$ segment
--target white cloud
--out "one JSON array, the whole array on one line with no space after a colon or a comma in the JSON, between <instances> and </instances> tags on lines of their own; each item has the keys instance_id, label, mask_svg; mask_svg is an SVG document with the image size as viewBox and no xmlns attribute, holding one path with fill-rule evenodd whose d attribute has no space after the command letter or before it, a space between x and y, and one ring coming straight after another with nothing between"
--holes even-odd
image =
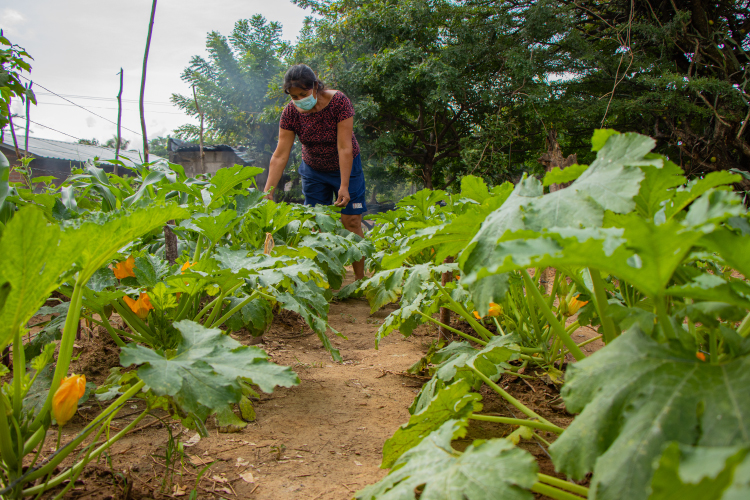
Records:
<instances>
[{"instance_id":1,"label":"white cloud","mask_svg":"<svg viewBox=\"0 0 750 500\"><path fill-rule=\"evenodd\" d=\"M25 23L26 19L21 13L13 9L9 8L4 8L0 13L0 24L5 28L14 28L21 25Z\"/></svg>"},{"instance_id":2,"label":"white cloud","mask_svg":"<svg viewBox=\"0 0 750 500\"><path fill-rule=\"evenodd\" d=\"M85 121L88 127L91 128L95 126L96 124L96 119L92 117L88 116Z\"/></svg>"}]
</instances>

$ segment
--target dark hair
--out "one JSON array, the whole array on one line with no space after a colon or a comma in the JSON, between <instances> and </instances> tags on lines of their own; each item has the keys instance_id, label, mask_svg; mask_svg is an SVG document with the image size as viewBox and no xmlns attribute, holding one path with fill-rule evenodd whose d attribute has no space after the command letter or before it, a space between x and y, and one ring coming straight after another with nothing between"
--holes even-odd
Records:
<instances>
[{"instance_id":1,"label":"dark hair","mask_svg":"<svg viewBox=\"0 0 750 500\"><path fill-rule=\"evenodd\" d=\"M283 88L284 92L288 94L288 89L295 87L307 90L314 88L314 84L318 83L318 91L324 90L325 87L322 81L319 80L311 68L304 64L297 64L288 69L288 70L285 74Z\"/></svg>"}]
</instances>

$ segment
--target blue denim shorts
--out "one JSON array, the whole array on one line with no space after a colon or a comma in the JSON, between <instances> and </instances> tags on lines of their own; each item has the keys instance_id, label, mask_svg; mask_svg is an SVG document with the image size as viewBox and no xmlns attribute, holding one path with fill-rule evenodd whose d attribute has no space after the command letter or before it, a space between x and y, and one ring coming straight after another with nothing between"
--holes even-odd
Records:
<instances>
[{"instance_id":1,"label":"blue denim shorts","mask_svg":"<svg viewBox=\"0 0 750 500\"><path fill-rule=\"evenodd\" d=\"M319 204L324 205L332 205L336 200L341 184L340 172L323 172L314 170L302 160L301 164L298 170L302 181L302 189L306 205L314 206ZM349 188L350 200L348 204L340 213L351 215L361 214L367 211L365 200L366 194L366 185L359 154L353 160L352 170L350 175Z\"/></svg>"}]
</instances>

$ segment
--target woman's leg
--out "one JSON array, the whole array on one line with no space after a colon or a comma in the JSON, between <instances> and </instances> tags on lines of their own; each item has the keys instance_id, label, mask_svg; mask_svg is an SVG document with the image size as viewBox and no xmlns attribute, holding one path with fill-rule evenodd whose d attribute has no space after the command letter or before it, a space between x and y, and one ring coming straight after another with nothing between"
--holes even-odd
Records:
<instances>
[{"instance_id":1,"label":"woman's leg","mask_svg":"<svg viewBox=\"0 0 750 500\"><path fill-rule=\"evenodd\" d=\"M356 234L364 238L364 236L362 229L362 214L342 214L341 219L342 223L347 230ZM364 258L360 259L362 260L352 263L355 276L357 280L364 278Z\"/></svg>"}]
</instances>

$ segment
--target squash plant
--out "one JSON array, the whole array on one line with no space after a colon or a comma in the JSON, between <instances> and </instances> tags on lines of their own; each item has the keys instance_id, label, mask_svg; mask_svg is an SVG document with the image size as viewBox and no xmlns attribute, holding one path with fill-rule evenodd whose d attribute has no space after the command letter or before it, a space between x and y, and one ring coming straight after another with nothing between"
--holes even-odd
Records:
<instances>
[{"instance_id":1,"label":"squash plant","mask_svg":"<svg viewBox=\"0 0 750 500\"><path fill-rule=\"evenodd\" d=\"M401 306L384 324L379 336L400 328L406 335L442 305L451 305L473 328L477 336L437 351L421 365L432 363L432 377L410 408L411 418L385 443L383 465L393 469L382 481L357 493L357 498L532 498L531 491L553 498L642 499L675 498L674 492L702 491L701 498L740 498L750 494L750 435L750 396L747 376L750 359L750 266L750 227L747 210L730 186L739 177L722 171L689 182L675 163L650 152L655 142L647 137L600 129L591 140L598 159L591 165L549 172L543 182L527 177L498 198L495 207L481 206L492 196L445 222L400 236L398 254L382 258L380 266L388 269L374 282L360 284L360 290L373 299L394 301L401 296ZM560 362L567 351L577 360L567 364L561 393L569 411L580 413L566 430L558 427L511 397L496 381L525 362L541 365ZM539 430L559 435L548 448L557 471L576 481L592 473L589 489L538 473L533 461L515 458L510 469L500 450L510 449L505 439L477 442L462 454L450 447L450 440L463 436L472 419L519 425L508 440L531 439L546 443ZM597 325L606 346L587 358L572 341L565 314L577 292L589 303L577 319ZM473 390L486 384L524 415L524 419L482 415L481 396ZM480 317L487 315L490 302L502 305L503 313L489 338L482 324L474 325L466 314L474 307ZM447 288L436 282L443 256L455 255L461 280ZM550 266L558 271L550 294L534 277ZM567 188L544 195L543 185L573 181ZM543 355L523 352L531 346L559 354L543 362ZM449 459L451 474L438 473L434 463ZM434 254L434 262L416 265L415 257Z\"/></svg>"}]
</instances>

